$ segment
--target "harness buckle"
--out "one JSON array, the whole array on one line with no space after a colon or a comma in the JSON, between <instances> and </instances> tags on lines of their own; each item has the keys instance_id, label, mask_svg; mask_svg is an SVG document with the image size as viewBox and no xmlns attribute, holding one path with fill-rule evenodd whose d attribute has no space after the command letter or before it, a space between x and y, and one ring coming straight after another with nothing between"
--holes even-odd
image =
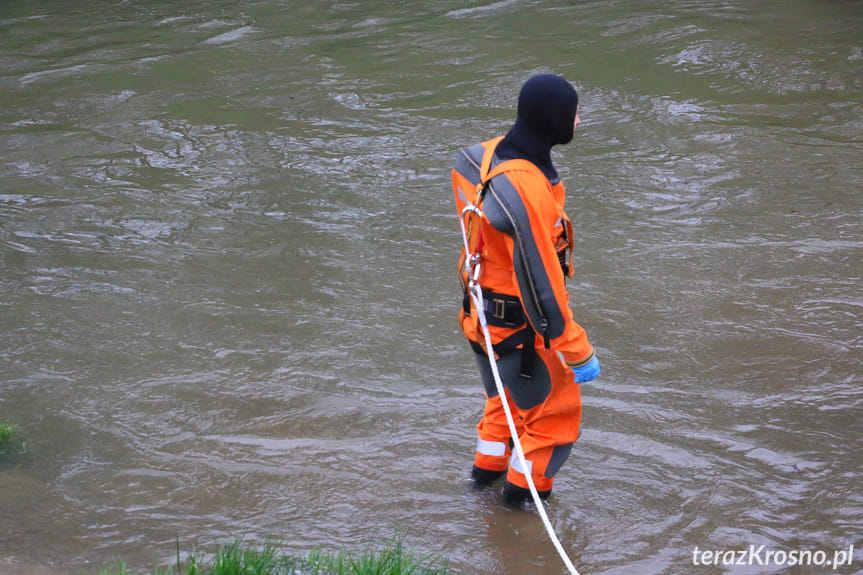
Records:
<instances>
[{"instance_id":1,"label":"harness buckle","mask_svg":"<svg viewBox=\"0 0 863 575\"><path fill-rule=\"evenodd\" d=\"M504 320L506 316L506 304L505 300L499 299L491 299L494 305L494 309L492 315L493 318L501 320Z\"/></svg>"}]
</instances>

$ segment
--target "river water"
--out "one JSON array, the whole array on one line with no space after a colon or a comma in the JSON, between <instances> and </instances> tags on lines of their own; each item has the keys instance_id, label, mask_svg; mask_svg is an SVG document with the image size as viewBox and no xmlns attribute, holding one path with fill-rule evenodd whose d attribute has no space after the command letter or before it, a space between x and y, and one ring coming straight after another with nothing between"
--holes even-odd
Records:
<instances>
[{"instance_id":1,"label":"river water","mask_svg":"<svg viewBox=\"0 0 863 575\"><path fill-rule=\"evenodd\" d=\"M547 511L564 546L583 574L863 573L863 291L863 2L841 0L610 2L290 2L164 1L75 3L0 1L0 421L17 425L20 442L0 460L0 574L21 575L93 573L117 556L135 570L171 562L177 550L208 552L240 538L252 546L273 539L288 553L303 555L318 547L358 551L400 535L411 551L445 557L455 572L483 575L566 572L535 513L503 509L494 491L475 492L468 480L483 397L474 362L454 319L461 301L455 267L460 240L448 172L457 149L507 130L520 84L535 72L557 72L579 88L583 121L573 143L554 152L577 233L576 277L569 285L573 308L598 350L603 375L584 389L583 434L557 480ZM771 551L855 549L851 565L791 568L777 560L742 566L695 566L703 550L743 550L762 545Z\"/></svg>"}]
</instances>

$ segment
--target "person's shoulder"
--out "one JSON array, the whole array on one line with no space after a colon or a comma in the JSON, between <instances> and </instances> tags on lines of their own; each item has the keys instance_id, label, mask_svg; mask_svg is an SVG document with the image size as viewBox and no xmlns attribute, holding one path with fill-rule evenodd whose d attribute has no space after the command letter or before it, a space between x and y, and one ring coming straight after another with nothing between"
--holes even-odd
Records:
<instances>
[{"instance_id":1,"label":"person's shoulder","mask_svg":"<svg viewBox=\"0 0 863 575\"><path fill-rule=\"evenodd\" d=\"M468 169L472 169L479 170L485 149L483 143L476 143L459 149L456 154L454 161L454 166L457 171L462 172Z\"/></svg>"},{"instance_id":2,"label":"person's shoulder","mask_svg":"<svg viewBox=\"0 0 863 575\"><path fill-rule=\"evenodd\" d=\"M517 165L512 166L494 178L496 188L502 192L504 196L513 197L517 195L522 203L533 206L536 210L543 211L556 210L559 203L557 199L563 189L563 185L559 179L553 184L539 168L526 161L518 161Z\"/></svg>"}]
</instances>

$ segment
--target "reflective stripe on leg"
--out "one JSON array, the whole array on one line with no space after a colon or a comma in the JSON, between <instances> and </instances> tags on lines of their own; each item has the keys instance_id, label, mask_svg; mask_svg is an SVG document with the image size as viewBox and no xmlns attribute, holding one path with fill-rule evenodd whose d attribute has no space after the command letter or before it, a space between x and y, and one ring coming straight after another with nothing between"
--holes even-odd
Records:
<instances>
[{"instance_id":1,"label":"reflective stripe on leg","mask_svg":"<svg viewBox=\"0 0 863 575\"><path fill-rule=\"evenodd\" d=\"M498 457L505 456L506 452L506 444L502 442L486 441L478 437L476 451L481 454L494 457Z\"/></svg>"},{"instance_id":2,"label":"reflective stripe on leg","mask_svg":"<svg viewBox=\"0 0 863 575\"><path fill-rule=\"evenodd\" d=\"M526 472L522 467L521 462L516 453L514 451L510 459L510 468L524 475L529 475L532 471L533 462L528 459L525 460L529 469Z\"/></svg>"}]
</instances>

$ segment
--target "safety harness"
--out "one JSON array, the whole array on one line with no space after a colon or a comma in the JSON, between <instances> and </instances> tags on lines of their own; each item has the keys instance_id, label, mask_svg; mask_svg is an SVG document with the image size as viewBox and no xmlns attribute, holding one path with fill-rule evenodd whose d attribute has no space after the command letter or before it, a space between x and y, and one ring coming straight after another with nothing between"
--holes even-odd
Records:
<instances>
[{"instance_id":1,"label":"safety harness","mask_svg":"<svg viewBox=\"0 0 863 575\"><path fill-rule=\"evenodd\" d=\"M503 162L490 170L491 159L496 142L486 149L480 168L480 176L472 198L466 198L465 204L460 213L460 223L464 245L460 263L460 276L465 292L465 299L468 313L471 300L477 312L477 316L484 338L484 346L470 341L475 350L478 346L488 358L495 385L505 413L514 449L522 469L529 470L528 466L498 368L495 355L522 345L522 372L525 372L525 355L534 355L535 332L525 317L518 318L515 309L517 302L519 311L524 316L522 305L518 298L489 293L487 300L479 283L481 268L480 254L482 246L479 221L484 217L480 206L492 178L506 170L507 162ZM549 519L529 471L524 475L536 507L552 542L571 575L579 575L560 542ZM493 346L488 325L493 325L488 318L489 309L494 322L502 322L505 327L517 326L525 323L526 327ZM530 341L519 341L517 337L524 338L529 333Z\"/></svg>"},{"instance_id":2,"label":"safety harness","mask_svg":"<svg viewBox=\"0 0 863 575\"><path fill-rule=\"evenodd\" d=\"M464 193L461 223L464 234L464 245L459 262L460 278L463 290L462 306L465 317L471 317L471 297L469 288L473 272L477 274L475 281L479 279L479 258L484 245L481 226L482 214L480 207L494 177L513 169L537 169L525 160L510 160L501 162L492 167L495 149L502 137L488 142L478 167L479 177L474 189ZM533 363L535 359L535 338L538 331L543 338L545 349L550 348L550 340L547 334L545 314L541 314L535 326L531 324L531 318L525 313L522 300L516 296L486 291L482 310L485 314L488 325L507 328L523 327L493 346L492 351L498 358L521 348L520 377L531 380ZM558 224L562 226L561 235L555 247L564 277L572 277L572 228L568 218L561 217ZM478 354L487 355L488 351L484 345L470 340L471 346ZM541 311L542 307L535 298L533 308Z\"/></svg>"}]
</instances>

